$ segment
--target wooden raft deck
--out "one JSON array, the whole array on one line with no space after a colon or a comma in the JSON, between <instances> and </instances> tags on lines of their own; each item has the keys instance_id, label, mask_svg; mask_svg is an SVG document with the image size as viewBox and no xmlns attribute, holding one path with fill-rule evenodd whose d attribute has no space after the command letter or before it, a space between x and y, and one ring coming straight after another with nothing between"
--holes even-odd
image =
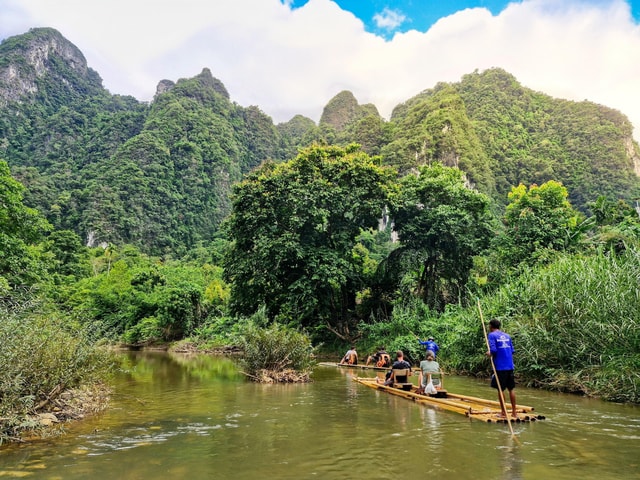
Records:
<instances>
[{"instance_id":1,"label":"wooden raft deck","mask_svg":"<svg viewBox=\"0 0 640 480\"><path fill-rule=\"evenodd\" d=\"M427 405L462 414L472 419L484 421L490 423L507 423L507 419L498 416L501 412L499 402L481 398L447 392L440 392L437 396L433 396L416 393L417 387L413 387L411 392L377 383L375 378L354 377L355 381L368 387L387 392L391 394L412 400L423 405ZM517 405L517 418L510 417L512 422L518 423L525 422L531 422L544 419L544 416L533 413L534 408L529 406ZM510 414L510 405L508 409Z\"/></svg>"},{"instance_id":2,"label":"wooden raft deck","mask_svg":"<svg viewBox=\"0 0 640 480\"><path fill-rule=\"evenodd\" d=\"M373 365L369 365L361 364L355 365L343 364L328 362L319 362L318 365L323 366L339 367L346 368L355 369L372 370L383 371L390 370L390 367L377 367Z\"/></svg>"}]
</instances>

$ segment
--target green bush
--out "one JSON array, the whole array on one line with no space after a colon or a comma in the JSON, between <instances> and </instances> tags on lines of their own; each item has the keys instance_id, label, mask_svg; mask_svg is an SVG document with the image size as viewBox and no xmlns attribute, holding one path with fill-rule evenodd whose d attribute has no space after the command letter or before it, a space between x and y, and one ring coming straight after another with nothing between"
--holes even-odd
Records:
<instances>
[{"instance_id":1,"label":"green bush","mask_svg":"<svg viewBox=\"0 0 640 480\"><path fill-rule=\"evenodd\" d=\"M244 325L239 336L238 341L244 352L242 363L246 373L255 378L260 378L264 370L275 374L289 370L293 370L304 376L310 372L314 364L313 355L314 349L308 336L292 328L276 323L266 327L260 326L254 322L249 322Z\"/></svg>"},{"instance_id":2,"label":"green bush","mask_svg":"<svg viewBox=\"0 0 640 480\"><path fill-rule=\"evenodd\" d=\"M125 331L123 335L123 339L127 344L150 343L162 340L163 330L158 319L152 316L143 318L141 321Z\"/></svg>"},{"instance_id":3,"label":"green bush","mask_svg":"<svg viewBox=\"0 0 640 480\"><path fill-rule=\"evenodd\" d=\"M3 319L0 323L0 402L0 416L3 420L0 432L0 443L5 439L16 435L20 429L28 427L27 415L35 413L38 409L64 390L105 380L112 365L111 357L107 352L100 350L94 345L86 331L70 327L68 322L55 313L49 312L9 312L5 307L0 307Z\"/></svg>"}]
</instances>

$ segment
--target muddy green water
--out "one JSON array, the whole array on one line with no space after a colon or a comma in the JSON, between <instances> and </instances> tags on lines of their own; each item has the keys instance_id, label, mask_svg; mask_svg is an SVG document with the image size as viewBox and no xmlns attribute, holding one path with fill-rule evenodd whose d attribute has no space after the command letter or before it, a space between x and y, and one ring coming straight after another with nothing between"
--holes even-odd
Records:
<instances>
[{"instance_id":1,"label":"muddy green water","mask_svg":"<svg viewBox=\"0 0 640 480\"><path fill-rule=\"evenodd\" d=\"M545 479L640 479L640 408L518 387L518 403L533 406L548 419L527 424L514 424L515 440L506 425L473 421L461 415L432 409L355 383L351 379L355 372L331 367L317 367L311 384L260 385L247 382L229 359L207 356L184 356L159 353L132 353L122 355L126 371L118 377L110 409L102 414L68 427L64 436L27 445L0 448L0 478L75 479L357 479ZM447 377L447 390L493 399L494 392L485 381L459 377Z\"/></svg>"}]
</instances>

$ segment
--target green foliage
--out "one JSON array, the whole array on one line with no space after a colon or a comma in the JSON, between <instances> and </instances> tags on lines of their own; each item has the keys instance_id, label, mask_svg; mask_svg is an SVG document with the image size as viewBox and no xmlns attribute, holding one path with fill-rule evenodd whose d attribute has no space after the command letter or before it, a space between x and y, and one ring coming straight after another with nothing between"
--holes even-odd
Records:
<instances>
[{"instance_id":1,"label":"green foliage","mask_svg":"<svg viewBox=\"0 0 640 480\"><path fill-rule=\"evenodd\" d=\"M227 230L233 243L225 261L225 276L232 286L231 305L234 312L249 316L264 304L271 318L306 326L325 324L340 335L347 336L354 323L356 294L363 286L363 264L353 250L361 230L376 226L384 204L393 173L375 165L374 161L356 147L343 148L315 146L305 150L294 160L280 164L266 163L234 188L233 211L228 221Z\"/></svg>"},{"instance_id":2,"label":"green foliage","mask_svg":"<svg viewBox=\"0 0 640 480\"><path fill-rule=\"evenodd\" d=\"M1 305L0 340L0 416L3 420L0 432L0 443L7 437L15 437L21 428L29 425L25 421L25 417L66 389L104 381L113 366L110 356L105 352L95 347L88 330L71 326L69 321L56 312L39 306L34 307L28 306L8 309Z\"/></svg>"},{"instance_id":3,"label":"green foliage","mask_svg":"<svg viewBox=\"0 0 640 480\"><path fill-rule=\"evenodd\" d=\"M316 143L323 143L323 138L319 130L314 121L301 115L295 115L292 119L287 122L278 124L276 127L280 135L281 141L280 149L282 158L287 159L293 158L298 155L299 148Z\"/></svg>"},{"instance_id":4,"label":"green foliage","mask_svg":"<svg viewBox=\"0 0 640 480\"><path fill-rule=\"evenodd\" d=\"M503 261L502 265L515 266L521 264L532 265L540 261L544 261L558 251L568 251L577 246L581 240L584 228L583 215L573 209L567 198L569 192L559 183L552 180L540 186L532 185L528 190L523 184L513 188L509 196L511 202L507 207L504 217L505 229L504 233L497 241Z\"/></svg>"},{"instance_id":5,"label":"green foliage","mask_svg":"<svg viewBox=\"0 0 640 480\"><path fill-rule=\"evenodd\" d=\"M239 338L239 342L244 354L242 360L246 373L259 379L263 370L271 372L282 372L290 369L305 374L309 373L314 364L313 355L314 350L308 336L296 330L277 323L272 324L266 327L260 326L253 322L245 323Z\"/></svg>"},{"instance_id":6,"label":"green foliage","mask_svg":"<svg viewBox=\"0 0 640 480\"><path fill-rule=\"evenodd\" d=\"M542 184L550 180L560 180L570 192L569 200L581 211L586 211L586 203L600 195L631 200L639 197L640 182L633 170L633 154L638 155L638 150L632 139L632 123L618 111L589 102L576 102L554 99L545 94L522 87L513 76L500 69L490 69L480 73L476 72L463 76L462 81L455 85L463 100L470 118L489 158L498 193L496 200L501 204L512 187L521 184Z\"/></svg>"},{"instance_id":7,"label":"green foliage","mask_svg":"<svg viewBox=\"0 0 640 480\"><path fill-rule=\"evenodd\" d=\"M45 259L38 244L44 234L50 227L44 218L34 209L26 207L23 203L23 195L24 187L11 176L6 162L0 160L0 280L0 293L17 287L30 286L42 279L46 271Z\"/></svg>"},{"instance_id":8,"label":"green foliage","mask_svg":"<svg viewBox=\"0 0 640 480\"><path fill-rule=\"evenodd\" d=\"M448 167L460 168L466 175L466 179L480 191L489 194L494 193L494 181L489 168L489 160L472 123L468 117L465 105L460 96L452 86L440 85L433 93L423 94L393 112L391 140L381 151L385 163L394 166L402 173L407 173L419 167L434 162L438 162Z\"/></svg>"},{"instance_id":9,"label":"green foliage","mask_svg":"<svg viewBox=\"0 0 640 480\"><path fill-rule=\"evenodd\" d=\"M57 230L52 232L47 238L45 242L45 251L51 254L52 258L50 265L50 269L56 276L54 282L59 283L64 280L68 282L88 276L90 272L88 258L88 249L82 245L80 237L73 232L68 230Z\"/></svg>"},{"instance_id":10,"label":"green foliage","mask_svg":"<svg viewBox=\"0 0 640 480\"><path fill-rule=\"evenodd\" d=\"M204 323L211 310L219 314L226 310L226 293L229 289L221 280L221 269L206 264L198 266L183 264L179 262L162 262L142 254L133 246L118 249L110 247L103 251L99 248L92 259L95 274L78 282L63 301L66 307L72 309L76 315L100 326L104 335L137 344L176 340L188 336Z\"/></svg>"},{"instance_id":11,"label":"green foliage","mask_svg":"<svg viewBox=\"0 0 640 480\"><path fill-rule=\"evenodd\" d=\"M473 257L487 248L491 233L491 222L488 197L466 187L460 170L436 164L421 168L418 175L409 175L403 178L399 192L392 205L391 214L402 245L399 254L411 259L411 269L417 272L416 292L430 308L443 311L445 304L463 302L465 289L473 263Z\"/></svg>"},{"instance_id":12,"label":"green foliage","mask_svg":"<svg viewBox=\"0 0 640 480\"><path fill-rule=\"evenodd\" d=\"M325 107L320 120L320 124L327 124L334 128L337 132L341 131L349 124L355 121L363 115L362 110L352 92L348 91L342 91L330 100Z\"/></svg>"},{"instance_id":13,"label":"green foliage","mask_svg":"<svg viewBox=\"0 0 640 480\"><path fill-rule=\"evenodd\" d=\"M640 249L640 213L622 200L619 200L615 203L601 195L595 202L591 202L589 206L594 215L594 221L596 228L589 241L598 248L607 251L613 251L617 253L621 253L625 250L630 249L636 250Z\"/></svg>"}]
</instances>

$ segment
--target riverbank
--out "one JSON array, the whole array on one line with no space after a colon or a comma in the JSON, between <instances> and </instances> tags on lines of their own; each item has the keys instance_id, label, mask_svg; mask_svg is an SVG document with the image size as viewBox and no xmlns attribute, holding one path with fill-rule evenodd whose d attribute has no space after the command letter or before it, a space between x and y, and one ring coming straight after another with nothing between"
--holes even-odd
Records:
<instances>
[{"instance_id":1,"label":"riverbank","mask_svg":"<svg viewBox=\"0 0 640 480\"><path fill-rule=\"evenodd\" d=\"M64 433L64 426L68 423L81 420L104 411L109 406L112 392L111 386L105 383L98 383L60 391L52 391L48 397L38 405L27 415L7 417L0 419L0 444L8 442L27 442L55 436Z\"/></svg>"}]
</instances>

